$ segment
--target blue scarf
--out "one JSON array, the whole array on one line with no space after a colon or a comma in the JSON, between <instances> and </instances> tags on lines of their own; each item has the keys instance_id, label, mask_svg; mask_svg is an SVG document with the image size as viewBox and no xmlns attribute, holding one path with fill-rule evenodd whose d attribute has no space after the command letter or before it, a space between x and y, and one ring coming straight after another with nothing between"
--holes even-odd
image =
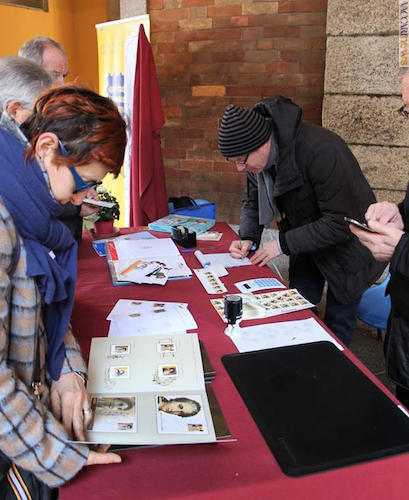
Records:
<instances>
[{"instance_id":1,"label":"blue scarf","mask_svg":"<svg viewBox=\"0 0 409 500\"><path fill-rule=\"evenodd\" d=\"M0 194L4 203L12 217L18 232L23 240L27 256L27 275L34 278L45 302L44 317L44 325L47 336L47 364L48 372L55 381L59 378L65 354L64 340L69 324L73 305L77 268L77 245L66 226L55 218L62 212L62 205L52 198L42 171L36 160L24 161L24 147L11 134L4 130L0 130Z\"/></svg>"}]
</instances>

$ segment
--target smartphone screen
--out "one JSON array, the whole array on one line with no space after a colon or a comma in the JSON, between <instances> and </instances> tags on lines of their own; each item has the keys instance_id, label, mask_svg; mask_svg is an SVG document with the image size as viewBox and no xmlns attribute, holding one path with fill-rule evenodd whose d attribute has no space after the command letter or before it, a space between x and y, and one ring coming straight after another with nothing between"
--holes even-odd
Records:
<instances>
[{"instance_id":1,"label":"smartphone screen","mask_svg":"<svg viewBox=\"0 0 409 500\"><path fill-rule=\"evenodd\" d=\"M365 223L360 222L354 219L348 217L344 217L344 220L350 224L361 229L365 230L369 232L370 232L374 233L377 232L372 229Z\"/></svg>"}]
</instances>

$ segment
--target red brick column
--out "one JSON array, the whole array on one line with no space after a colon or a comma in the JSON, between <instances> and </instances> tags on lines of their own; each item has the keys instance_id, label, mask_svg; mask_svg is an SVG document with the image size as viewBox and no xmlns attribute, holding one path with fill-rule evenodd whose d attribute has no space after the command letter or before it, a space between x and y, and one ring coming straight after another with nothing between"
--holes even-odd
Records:
<instances>
[{"instance_id":1,"label":"red brick column","mask_svg":"<svg viewBox=\"0 0 409 500\"><path fill-rule=\"evenodd\" d=\"M216 203L218 219L238 224L240 211L240 203L245 176L237 173L234 166L227 164L217 150L218 121L228 103L249 107L262 98L277 94L287 95L303 108L305 120L319 124L321 120L325 54L326 0L261 1L207 0L149 0L148 6L151 22L151 37L166 116L166 122L163 132L163 152L169 196L189 195L194 198L204 198Z\"/></svg>"}]
</instances>

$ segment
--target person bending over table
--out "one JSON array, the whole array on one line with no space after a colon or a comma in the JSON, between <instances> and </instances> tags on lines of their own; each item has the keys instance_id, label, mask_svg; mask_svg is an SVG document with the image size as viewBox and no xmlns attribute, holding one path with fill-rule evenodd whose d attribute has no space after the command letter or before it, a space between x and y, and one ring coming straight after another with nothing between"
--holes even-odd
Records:
<instances>
[{"instance_id":1,"label":"person bending over table","mask_svg":"<svg viewBox=\"0 0 409 500\"><path fill-rule=\"evenodd\" d=\"M91 451L86 445L69 443L68 439L83 440L90 415L88 395L84 385L86 368L70 326L76 279L77 245L66 226L57 219L65 202L82 202L85 192L100 183L108 172L117 176L122 164L126 141L126 126L113 102L87 89L75 86L65 86L49 90L36 101L32 115L24 122L24 132L30 143L27 149L7 131L0 130L0 392L0 490L4 498L12 483L25 481L33 498L56 498L55 488L69 480L85 465L119 462L121 457L111 453Z\"/></svg>"},{"instance_id":2,"label":"person bending over table","mask_svg":"<svg viewBox=\"0 0 409 500\"><path fill-rule=\"evenodd\" d=\"M276 220L279 228L278 239L264 243L250 259L255 264L264 265L282 253L290 256L290 287L295 288L312 303L317 304L321 299L325 281L328 285L324 322L346 346L350 345L355 330L357 309L363 292L383 271L384 265L375 261L370 253L349 232L344 216L359 218L376 199L353 154L341 138L329 130L303 122L301 109L289 99L275 95L258 103L251 109L229 105L223 115L219 132L219 148L223 156L234 163L238 171L247 174L247 187L243 201L240 225L240 239L230 245L231 256L238 258L247 256L253 244L258 247L263 227L269 227L272 220Z\"/></svg>"}]
</instances>

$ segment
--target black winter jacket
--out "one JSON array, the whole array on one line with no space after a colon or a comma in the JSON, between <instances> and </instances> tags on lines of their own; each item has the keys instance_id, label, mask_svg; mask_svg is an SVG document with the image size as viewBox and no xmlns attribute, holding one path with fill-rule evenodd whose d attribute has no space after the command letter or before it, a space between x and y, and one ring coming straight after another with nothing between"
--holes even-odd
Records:
<instances>
[{"instance_id":1,"label":"black winter jacket","mask_svg":"<svg viewBox=\"0 0 409 500\"><path fill-rule=\"evenodd\" d=\"M390 270L391 276L388 287L391 300L391 311L388 322L388 330L385 342L386 374L395 382L409 390L409 186L408 186L404 202L399 206L404 222L404 229L405 233L400 240L395 250L390 263Z\"/></svg>"},{"instance_id":2,"label":"black winter jacket","mask_svg":"<svg viewBox=\"0 0 409 500\"><path fill-rule=\"evenodd\" d=\"M278 148L278 157L273 195L282 219L278 221L280 246L286 255L309 253L325 278L338 301L345 304L357 299L382 272L385 265L374 260L370 252L353 236L344 220L345 215L362 221L368 205L377 201L354 156L346 144L339 136L324 128L301 122L301 109L290 100L281 96L276 96L264 100L255 105L253 109L272 120ZM247 172L247 188L243 202L240 229L241 237L259 243L263 228L258 221L258 206L257 179L255 175Z\"/></svg>"}]
</instances>

